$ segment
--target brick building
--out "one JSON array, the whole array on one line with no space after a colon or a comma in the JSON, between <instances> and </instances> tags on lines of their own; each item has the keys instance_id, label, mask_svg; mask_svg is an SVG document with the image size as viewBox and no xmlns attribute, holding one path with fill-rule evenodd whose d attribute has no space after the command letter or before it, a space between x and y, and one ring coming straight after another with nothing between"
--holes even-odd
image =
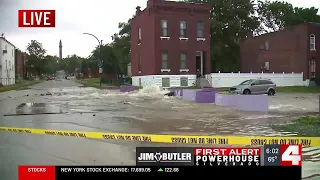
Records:
<instances>
[{"instance_id":1,"label":"brick building","mask_svg":"<svg viewBox=\"0 0 320 180\"><path fill-rule=\"evenodd\" d=\"M312 23L305 23L288 27L283 30L254 37L253 37L252 33L248 33L248 38L240 42L241 60L240 64L241 72L259 72L290 73L292 72L297 73L303 72L305 81L307 79L311 80L316 77L320 77L320 50L316 51L316 47L320 47L320 24Z\"/></svg>"},{"instance_id":2,"label":"brick building","mask_svg":"<svg viewBox=\"0 0 320 180\"><path fill-rule=\"evenodd\" d=\"M131 23L131 70L133 81L133 85L150 84L158 84L164 86L173 86L172 81L179 81L180 77L186 78L187 86L191 83L190 78L194 80L197 69L204 75L211 72L210 49L210 12L211 8L209 4L191 3L169 1L157 0L148 0L147 7L142 11L139 6L136 9L136 14ZM150 76L161 78L158 82L151 82ZM172 80L173 76L179 79ZM168 83L163 83L164 79Z\"/></svg>"},{"instance_id":3,"label":"brick building","mask_svg":"<svg viewBox=\"0 0 320 180\"><path fill-rule=\"evenodd\" d=\"M27 70L26 65L27 67L26 60L26 56L27 58L26 54L18 49L15 49L15 70L16 68L15 73L16 77L19 78L25 79L27 76Z\"/></svg>"}]
</instances>

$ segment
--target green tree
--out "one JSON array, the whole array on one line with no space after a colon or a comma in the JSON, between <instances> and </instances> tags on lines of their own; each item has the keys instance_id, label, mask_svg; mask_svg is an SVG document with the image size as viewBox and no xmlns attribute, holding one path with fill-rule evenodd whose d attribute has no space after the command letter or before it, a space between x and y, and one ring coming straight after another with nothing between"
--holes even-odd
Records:
<instances>
[{"instance_id":1,"label":"green tree","mask_svg":"<svg viewBox=\"0 0 320 180\"><path fill-rule=\"evenodd\" d=\"M212 7L210 14L211 26L211 53L212 69L213 71L230 72L239 71L240 53L240 49L239 40L244 39L249 31L254 31L259 25L258 17L254 16L255 11L254 4L249 0L233 1L235 0L184 0L190 2L205 2L209 3Z\"/></svg>"},{"instance_id":2,"label":"green tree","mask_svg":"<svg viewBox=\"0 0 320 180\"><path fill-rule=\"evenodd\" d=\"M112 47L113 51L113 53L117 61L118 70L117 71L118 74L127 74L127 65L129 64L130 60L130 42L131 44L130 38L130 34L131 28L130 24L132 19L131 17L127 22L122 22L118 24L119 32L114 34L112 37L113 41L110 45Z\"/></svg>"},{"instance_id":3,"label":"green tree","mask_svg":"<svg viewBox=\"0 0 320 180\"><path fill-rule=\"evenodd\" d=\"M68 56L62 60L62 61L66 62L63 64L65 65L63 69L66 71L64 72L71 73L75 73L76 69L80 69L81 67L82 62L84 58L78 56L74 54L75 55Z\"/></svg>"},{"instance_id":4,"label":"green tree","mask_svg":"<svg viewBox=\"0 0 320 180\"><path fill-rule=\"evenodd\" d=\"M44 65L42 71L44 73L48 75L50 75L55 74L58 69L58 64L57 57L49 55L46 55L43 60L44 61Z\"/></svg>"},{"instance_id":5,"label":"green tree","mask_svg":"<svg viewBox=\"0 0 320 180\"><path fill-rule=\"evenodd\" d=\"M43 69L45 64L44 61L43 62L46 52L41 43L35 40L31 40L31 42L27 45L26 49L28 56L27 67L28 71L32 73L36 73L39 75L41 75Z\"/></svg>"},{"instance_id":6,"label":"green tree","mask_svg":"<svg viewBox=\"0 0 320 180\"><path fill-rule=\"evenodd\" d=\"M255 31L259 34L266 33L266 32L282 30L284 27L309 22L315 22L320 23L320 16L316 14L319 10L314 7L308 8L295 7L291 4L286 2L276 1L259 1L257 11L258 17L259 15L260 27Z\"/></svg>"}]
</instances>

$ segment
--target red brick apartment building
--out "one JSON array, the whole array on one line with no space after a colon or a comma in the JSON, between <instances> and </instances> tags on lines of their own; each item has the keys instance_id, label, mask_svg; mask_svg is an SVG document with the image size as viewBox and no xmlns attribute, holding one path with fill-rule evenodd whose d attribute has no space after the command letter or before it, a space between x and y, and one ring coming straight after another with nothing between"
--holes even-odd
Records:
<instances>
[{"instance_id":1,"label":"red brick apartment building","mask_svg":"<svg viewBox=\"0 0 320 180\"><path fill-rule=\"evenodd\" d=\"M26 65L27 67L26 60L26 54L18 49L15 49L15 72L16 78L20 78L25 79L27 76L27 72Z\"/></svg>"},{"instance_id":2,"label":"red brick apartment building","mask_svg":"<svg viewBox=\"0 0 320 180\"><path fill-rule=\"evenodd\" d=\"M241 59L241 72L266 72L283 73L281 72L290 73L292 72L299 73L303 72L305 81L307 79L311 80L316 77L320 77L320 24L312 23L306 23L288 27L283 30L254 37L250 32L247 38L240 43ZM318 46L318 52L316 49Z\"/></svg>"},{"instance_id":3,"label":"red brick apartment building","mask_svg":"<svg viewBox=\"0 0 320 180\"><path fill-rule=\"evenodd\" d=\"M211 8L209 4L191 3L157 0L148 0L147 7L142 11L139 6L136 9L136 14L131 23L131 71L134 85L134 77L139 77L140 84L144 76L158 75L158 77L165 77L170 78L174 75L177 76L195 75L198 68L201 74L207 74L211 72L210 49L210 10Z\"/></svg>"}]
</instances>

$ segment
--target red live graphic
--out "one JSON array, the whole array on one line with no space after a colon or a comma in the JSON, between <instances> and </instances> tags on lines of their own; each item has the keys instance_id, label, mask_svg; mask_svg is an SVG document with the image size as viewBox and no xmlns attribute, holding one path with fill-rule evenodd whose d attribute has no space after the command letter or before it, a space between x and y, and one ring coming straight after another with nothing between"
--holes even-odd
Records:
<instances>
[{"instance_id":1,"label":"red live graphic","mask_svg":"<svg viewBox=\"0 0 320 180\"><path fill-rule=\"evenodd\" d=\"M21 27L55 27L55 10L18 10L18 26Z\"/></svg>"},{"instance_id":2,"label":"red live graphic","mask_svg":"<svg viewBox=\"0 0 320 180\"><path fill-rule=\"evenodd\" d=\"M255 156L260 156L260 148L195 148L194 151L194 155L207 156L236 156L240 155Z\"/></svg>"},{"instance_id":3,"label":"red live graphic","mask_svg":"<svg viewBox=\"0 0 320 180\"><path fill-rule=\"evenodd\" d=\"M18 180L55 180L55 166L18 166Z\"/></svg>"},{"instance_id":4,"label":"red live graphic","mask_svg":"<svg viewBox=\"0 0 320 180\"><path fill-rule=\"evenodd\" d=\"M280 161L280 165L283 166L302 166L302 146L300 145L280 145L280 157L281 155Z\"/></svg>"}]
</instances>

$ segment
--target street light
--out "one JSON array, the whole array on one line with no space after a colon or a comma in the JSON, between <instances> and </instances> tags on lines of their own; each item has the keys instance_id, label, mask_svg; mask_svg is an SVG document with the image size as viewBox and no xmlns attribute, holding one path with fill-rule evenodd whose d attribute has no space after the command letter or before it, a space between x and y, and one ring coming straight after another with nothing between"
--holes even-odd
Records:
<instances>
[{"instance_id":1,"label":"street light","mask_svg":"<svg viewBox=\"0 0 320 180\"><path fill-rule=\"evenodd\" d=\"M92 36L98 41L99 47L99 55L101 67L100 66L99 69L100 72L100 68L102 69L101 73L99 72L100 74L100 86L101 88L102 80L103 65L104 63L102 57L102 42L103 40L100 41L95 35L88 33L83 33L83 34Z\"/></svg>"}]
</instances>

